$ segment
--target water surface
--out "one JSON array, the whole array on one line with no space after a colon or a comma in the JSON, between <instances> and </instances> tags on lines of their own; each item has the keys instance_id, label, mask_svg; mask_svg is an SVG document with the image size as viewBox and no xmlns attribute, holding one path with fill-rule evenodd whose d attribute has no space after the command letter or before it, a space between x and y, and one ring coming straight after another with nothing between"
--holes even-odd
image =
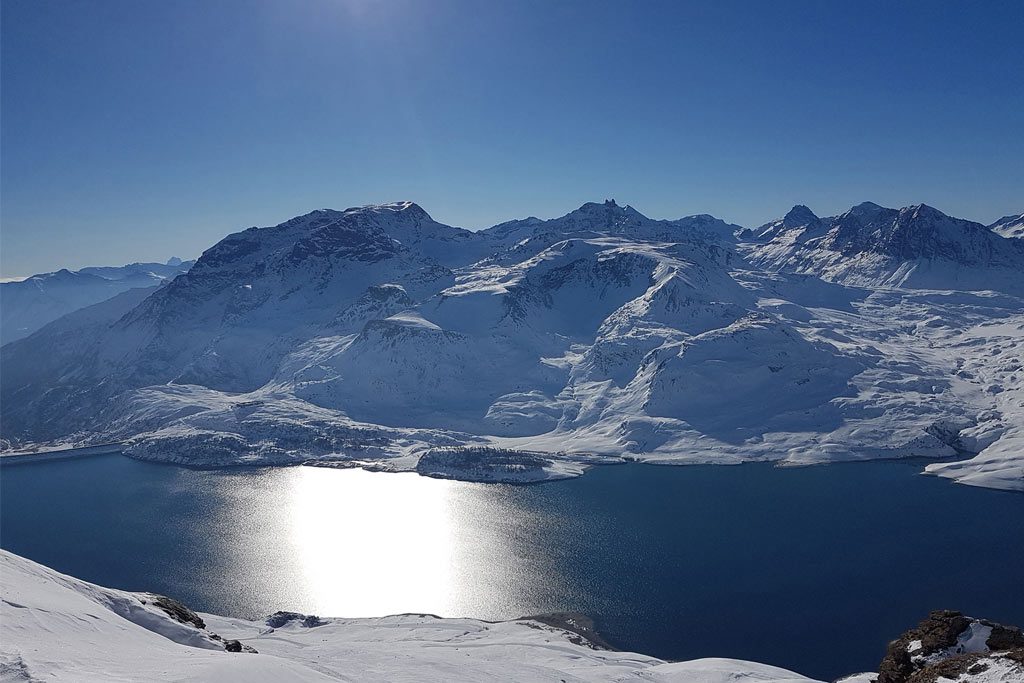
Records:
<instances>
[{"instance_id":1,"label":"water surface","mask_svg":"<svg viewBox=\"0 0 1024 683\"><path fill-rule=\"evenodd\" d=\"M499 620L557 610L591 614L605 637L619 647L672 659L723 656L763 661L824 678L875 668L887 642L934 608L948 608L1024 625L1024 495L965 487L917 474L920 464L882 462L781 470L767 465L668 467L629 465L598 468L577 479L523 487L434 480L411 474L384 474L310 467L199 471L139 462L115 455L2 468L0 475L0 546L74 575L106 586L166 593L202 611L257 618L282 608L328 616L369 616L408 611Z\"/></svg>"}]
</instances>

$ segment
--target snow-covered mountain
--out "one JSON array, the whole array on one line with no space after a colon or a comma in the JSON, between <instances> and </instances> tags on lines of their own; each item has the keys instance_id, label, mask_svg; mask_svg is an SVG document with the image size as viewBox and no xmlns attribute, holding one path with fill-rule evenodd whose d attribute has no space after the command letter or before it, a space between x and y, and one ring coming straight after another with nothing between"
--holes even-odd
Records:
<instances>
[{"instance_id":1,"label":"snow-covered mountain","mask_svg":"<svg viewBox=\"0 0 1024 683\"><path fill-rule=\"evenodd\" d=\"M1024 238L1024 213L1017 215L1008 215L989 225L989 229L1007 238Z\"/></svg>"},{"instance_id":2,"label":"snow-covered mountain","mask_svg":"<svg viewBox=\"0 0 1024 683\"><path fill-rule=\"evenodd\" d=\"M599 203L589 202L562 217L546 220L533 217L506 222L481 231L489 243L495 245L503 258L508 259L534 254L557 241L568 238L585 239L600 236L613 236L629 240L703 243L720 240L731 243L742 228L706 214L694 215L671 221L650 219L628 205L622 208L612 199Z\"/></svg>"},{"instance_id":3,"label":"snow-covered mountain","mask_svg":"<svg viewBox=\"0 0 1024 683\"><path fill-rule=\"evenodd\" d=\"M298 462L314 459L467 478L532 480L576 475L591 464L626 459L674 463L773 460L799 463L909 456L949 459L965 452L980 454L972 461L935 464L930 471L974 484L1024 490L1024 426L1019 358L1024 357L1024 305L1019 274L1024 271L1024 244L922 205L895 210L864 203L834 218L820 219L804 206L752 232L705 215L661 222L610 201L586 204L560 218L511 221L477 233L439 224L413 202L314 212L275 226L234 233L206 251L189 271L139 301L122 297L58 321L1 351L3 438L13 446L124 440L136 457L206 465Z\"/></svg>"},{"instance_id":4,"label":"snow-covered mountain","mask_svg":"<svg viewBox=\"0 0 1024 683\"><path fill-rule=\"evenodd\" d=\"M759 227L744 250L750 263L767 270L814 274L828 280L856 286L972 290L994 289L1024 294L1024 281L1019 276L1024 264L1024 243L1009 240L978 223L950 217L924 204L892 210L866 201L835 217L820 219L804 206L795 206L784 218Z\"/></svg>"},{"instance_id":5,"label":"snow-covered mountain","mask_svg":"<svg viewBox=\"0 0 1024 683\"><path fill-rule=\"evenodd\" d=\"M23 280L0 283L0 345L27 336L49 322L74 311L110 298L129 289L153 286L187 271L193 264L173 257L166 263L134 263L117 267L88 267L75 271L63 269L55 272L34 275Z\"/></svg>"}]
</instances>

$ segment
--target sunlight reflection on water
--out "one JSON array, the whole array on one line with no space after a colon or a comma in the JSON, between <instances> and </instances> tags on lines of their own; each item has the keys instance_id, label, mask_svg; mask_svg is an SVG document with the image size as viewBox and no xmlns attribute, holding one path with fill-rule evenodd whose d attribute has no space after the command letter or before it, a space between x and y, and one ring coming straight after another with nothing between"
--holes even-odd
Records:
<instances>
[{"instance_id":1,"label":"sunlight reflection on water","mask_svg":"<svg viewBox=\"0 0 1024 683\"><path fill-rule=\"evenodd\" d=\"M554 596L567 594L537 536L552 520L540 512L525 508L520 498L509 494L508 487L429 479L411 473L382 475L357 469L300 467L237 475L226 487L223 474L217 492L228 516L239 522L219 538L218 545L227 553L225 574L245 578L246 602L272 602L285 608L336 616L356 617L408 612L512 618L536 609L539 597L528 586L544 586L553 610L563 603ZM183 473L189 479L197 473Z\"/></svg>"},{"instance_id":2,"label":"sunlight reflection on water","mask_svg":"<svg viewBox=\"0 0 1024 683\"><path fill-rule=\"evenodd\" d=\"M413 611L448 613L454 593L452 583L455 536L448 506L452 482L431 480L428 484L415 474L403 474L385 478L360 470L344 471L302 467L295 469L289 514L289 539L294 546L305 589L321 613L365 616Z\"/></svg>"}]
</instances>

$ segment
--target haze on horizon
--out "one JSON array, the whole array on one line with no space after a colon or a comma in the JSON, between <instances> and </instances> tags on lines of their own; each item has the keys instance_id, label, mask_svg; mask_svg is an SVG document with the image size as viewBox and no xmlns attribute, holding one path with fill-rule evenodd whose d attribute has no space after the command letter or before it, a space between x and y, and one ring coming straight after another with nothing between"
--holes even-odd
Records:
<instances>
[{"instance_id":1,"label":"haze on horizon","mask_svg":"<svg viewBox=\"0 0 1024 683\"><path fill-rule=\"evenodd\" d=\"M866 200L895 207L924 202L956 216L987 223L1024 209L1024 90L1019 79L1024 70L1024 5L1018 2L934 3L697 2L564 3L384 0L168 2L5 0L2 5L2 121L0 275L10 277L70 267L193 257L228 233L252 225L271 225L311 209L410 199L444 223L476 229L525 215L559 216L585 202L613 197L656 219L706 212L740 225L759 225L800 202L825 216Z\"/></svg>"}]
</instances>

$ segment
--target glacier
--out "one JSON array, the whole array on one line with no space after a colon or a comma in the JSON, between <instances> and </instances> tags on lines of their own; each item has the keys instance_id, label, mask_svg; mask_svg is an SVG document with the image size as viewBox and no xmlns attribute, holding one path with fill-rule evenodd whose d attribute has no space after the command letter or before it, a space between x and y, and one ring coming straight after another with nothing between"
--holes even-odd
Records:
<instances>
[{"instance_id":1,"label":"glacier","mask_svg":"<svg viewBox=\"0 0 1024 683\"><path fill-rule=\"evenodd\" d=\"M868 202L835 217L820 218L804 205L754 230L705 215L658 221L610 200L586 204L560 218L515 220L475 232L438 223L412 201L309 213L273 227L251 228L225 237L181 274L156 288L134 289L69 314L0 349L2 442L5 453L120 441L132 457L203 467L313 463L487 481L528 482L579 475L591 466L628 460L665 464L771 462L792 465L880 458L927 457L927 473L978 486L1024 491L1024 241L923 205L891 210Z\"/></svg>"}]
</instances>

